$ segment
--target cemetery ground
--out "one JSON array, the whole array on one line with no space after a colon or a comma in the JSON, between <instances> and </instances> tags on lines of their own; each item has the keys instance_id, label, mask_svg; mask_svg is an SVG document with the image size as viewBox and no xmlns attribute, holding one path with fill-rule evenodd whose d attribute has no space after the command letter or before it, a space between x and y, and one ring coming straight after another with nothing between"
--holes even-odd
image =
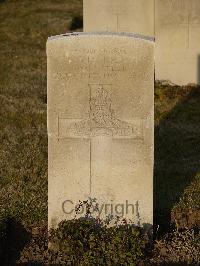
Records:
<instances>
[{"instance_id":1,"label":"cemetery ground","mask_svg":"<svg viewBox=\"0 0 200 266\"><path fill-rule=\"evenodd\" d=\"M46 90L46 41L48 36L64 33L70 30L81 30L82 3L78 0L48 0L44 1L12 0L0 0L0 39L1 43L0 58L0 168L0 257L1 265L23 264L28 262L34 265L69 263L76 262L76 265L129 265L146 265L151 264L162 265L198 265L200 250L199 251L200 236L199 232L200 218L200 88L192 85L183 87L175 86L162 82L157 82L155 89L155 160L154 183L154 225L155 239L152 241L139 230L125 231L114 229L110 231L103 228L100 233L96 233L93 222L83 221L65 223L61 224L59 232L54 232L54 240L57 239L57 245L54 251L47 251L47 141L46 118L47 99Z\"/></svg>"}]
</instances>

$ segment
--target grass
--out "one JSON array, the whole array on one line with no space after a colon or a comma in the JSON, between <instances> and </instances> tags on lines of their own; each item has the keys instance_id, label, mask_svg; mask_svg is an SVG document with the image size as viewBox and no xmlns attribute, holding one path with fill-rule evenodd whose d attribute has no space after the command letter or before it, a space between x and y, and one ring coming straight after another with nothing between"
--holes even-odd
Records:
<instances>
[{"instance_id":1,"label":"grass","mask_svg":"<svg viewBox=\"0 0 200 266\"><path fill-rule=\"evenodd\" d=\"M193 181L195 177L200 171L200 104L200 88L187 86L183 87L162 86L157 82L155 93L155 165L154 180L155 226L160 226L162 231L163 230L167 231L170 226L170 221L171 211L178 202L187 187Z\"/></svg>"},{"instance_id":2,"label":"grass","mask_svg":"<svg viewBox=\"0 0 200 266\"><path fill-rule=\"evenodd\" d=\"M7 232L7 227L12 226L18 228L23 228L32 235L32 242L39 241L36 251L26 246L20 260L26 260L33 251L32 259L42 261L44 257L44 248L47 238L42 235L47 222L47 158L46 105L46 43L47 37L67 32L76 25L81 25L82 7L82 0L47 0L43 1L13 0L0 1L0 80L0 190L0 228L0 232ZM200 168L200 88L188 86L183 87L163 85L158 82L155 89L155 162L154 185L154 206L155 227L159 235L170 231L171 213L173 214L172 220L183 220L179 215L192 209L195 213L199 210ZM11 234L9 248L12 254L8 252L7 259L10 263L10 257L14 263L20 256L19 252L22 248L15 237ZM39 230L39 236L34 237L33 228ZM16 243L12 246L12 236L16 239ZM162 252L162 248L158 249L159 257ZM0 233L0 237L4 238L4 233ZM178 237L173 235L176 243ZM170 239L171 248L174 242ZM168 241L167 249L170 250Z\"/></svg>"},{"instance_id":3,"label":"grass","mask_svg":"<svg viewBox=\"0 0 200 266\"><path fill-rule=\"evenodd\" d=\"M189 228L198 228L200 224L200 174L197 174L195 178L189 186L185 189L183 194L182 194L178 203L174 205L174 206L171 213L172 219L178 229Z\"/></svg>"},{"instance_id":4,"label":"grass","mask_svg":"<svg viewBox=\"0 0 200 266\"><path fill-rule=\"evenodd\" d=\"M71 24L74 17L81 13L82 7L81 1L69 0L63 1L59 0L55 1L47 0L45 1L10 0L0 3L0 37L1 43L0 56L1 60L0 73L0 137L1 141L0 152L0 160L1 164L0 173L1 198L0 196L1 215L15 216L25 224L29 224L33 222L47 217L47 158L46 103L46 41L49 36L67 32Z\"/></svg>"}]
</instances>

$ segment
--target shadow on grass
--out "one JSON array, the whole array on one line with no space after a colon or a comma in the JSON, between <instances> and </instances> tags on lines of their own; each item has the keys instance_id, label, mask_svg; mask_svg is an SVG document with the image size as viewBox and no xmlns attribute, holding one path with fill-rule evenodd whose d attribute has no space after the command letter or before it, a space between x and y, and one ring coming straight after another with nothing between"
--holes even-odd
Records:
<instances>
[{"instance_id":1,"label":"shadow on grass","mask_svg":"<svg viewBox=\"0 0 200 266\"><path fill-rule=\"evenodd\" d=\"M78 29L82 29L83 27L83 17L81 16L77 16L73 17L69 30L72 31L74 31Z\"/></svg>"},{"instance_id":2,"label":"shadow on grass","mask_svg":"<svg viewBox=\"0 0 200 266\"><path fill-rule=\"evenodd\" d=\"M155 158L154 181L154 227L155 231L158 230L158 234L161 234L170 229L170 221L171 211L173 207L178 201L184 190L191 182L200 169L200 87L188 87L188 93L183 92L183 96L176 106L167 114L165 116L155 128ZM182 87L175 89L172 88L167 91L169 98L173 99L175 97L174 93L179 93L178 89L183 91Z\"/></svg>"},{"instance_id":3,"label":"shadow on grass","mask_svg":"<svg viewBox=\"0 0 200 266\"><path fill-rule=\"evenodd\" d=\"M1 241L0 246L1 250L0 255L0 259L1 265L15 265L15 262L19 259L20 255L20 253L28 242L29 242L31 238L31 234L27 232L23 225L15 220L14 218L9 218L5 223L5 236L3 240Z\"/></svg>"}]
</instances>

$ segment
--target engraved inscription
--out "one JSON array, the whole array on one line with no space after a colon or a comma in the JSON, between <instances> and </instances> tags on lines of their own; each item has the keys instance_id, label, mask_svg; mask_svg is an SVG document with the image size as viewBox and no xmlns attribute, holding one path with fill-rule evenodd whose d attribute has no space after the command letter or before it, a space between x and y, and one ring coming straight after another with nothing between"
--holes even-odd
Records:
<instances>
[{"instance_id":1,"label":"engraved inscription","mask_svg":"<svg viewBox=\"0 0 200 266\"><path fill-rule=\"evenodd\" d=\"M167 0L163 1L159 1L159 13L163 15L160 18L160 22L162 26L170 27L174 27L174 25L185 26L189 25L188 24L192 27L194 27L199 26L200 22L199 13L199 2L194 0L190 1L186 0Z\"/></svg>"},{"instance_id":2,"label":"engraved inscription","mask_svg":"<svg viewBox=\"0 0 200 266\"><path fill-rule=\"evenodd\" d=\"M61 118L62 122L58 124L64 124L64 130L62 130L64 136L68 137L77 138L90 138L96 136L110 136L114 138L133 138L142 139L143 135L143 121L139 120L136 120L131 123L126 121L123 121L117 118L115 112L112 107L112 101L107 90L101 85L96 90L94 96L89 99L89 115L88 119L82 119L75 120L73 119Z\"/></svg>"},{"instance_id":3,"label":"engraved inscription","mask_svg":"<svg viewBox=\"0 0 200 266\"><path fill-rule=\"evenodd\" d=\"M112 108L112 103L107 91L103 87L99 87L96 93L96 97L90 100L90 116L88 120L84 120L80 122L75 123L72 129L74 134L92 136L98 135L119 136L134 136L135 132L133 126L129 123L116 118L114 110Z\"/></svg>"}]
</instances>

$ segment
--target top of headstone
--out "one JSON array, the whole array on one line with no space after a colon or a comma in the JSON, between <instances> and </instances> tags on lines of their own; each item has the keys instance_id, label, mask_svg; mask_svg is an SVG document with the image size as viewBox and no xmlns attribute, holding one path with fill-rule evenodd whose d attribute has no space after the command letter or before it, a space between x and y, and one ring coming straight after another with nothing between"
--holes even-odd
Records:
<instances>
[{"instance_id":1,"label":"top of headstone","mask_svg":"<svg viewBox=\"0 0 200 266\"><path fill-rule=\"evenodd\" d=\"M114 32L72 32L74 33L69 33L48 37L48 41L69 37L78 36L113 36L124 37L128 37L136 39L139 39L147 41L154 42L155 40L155 38L154 37L146 36L140 34L128 33L122 32L118 33Z\"/></svg>"}]
</instances>

